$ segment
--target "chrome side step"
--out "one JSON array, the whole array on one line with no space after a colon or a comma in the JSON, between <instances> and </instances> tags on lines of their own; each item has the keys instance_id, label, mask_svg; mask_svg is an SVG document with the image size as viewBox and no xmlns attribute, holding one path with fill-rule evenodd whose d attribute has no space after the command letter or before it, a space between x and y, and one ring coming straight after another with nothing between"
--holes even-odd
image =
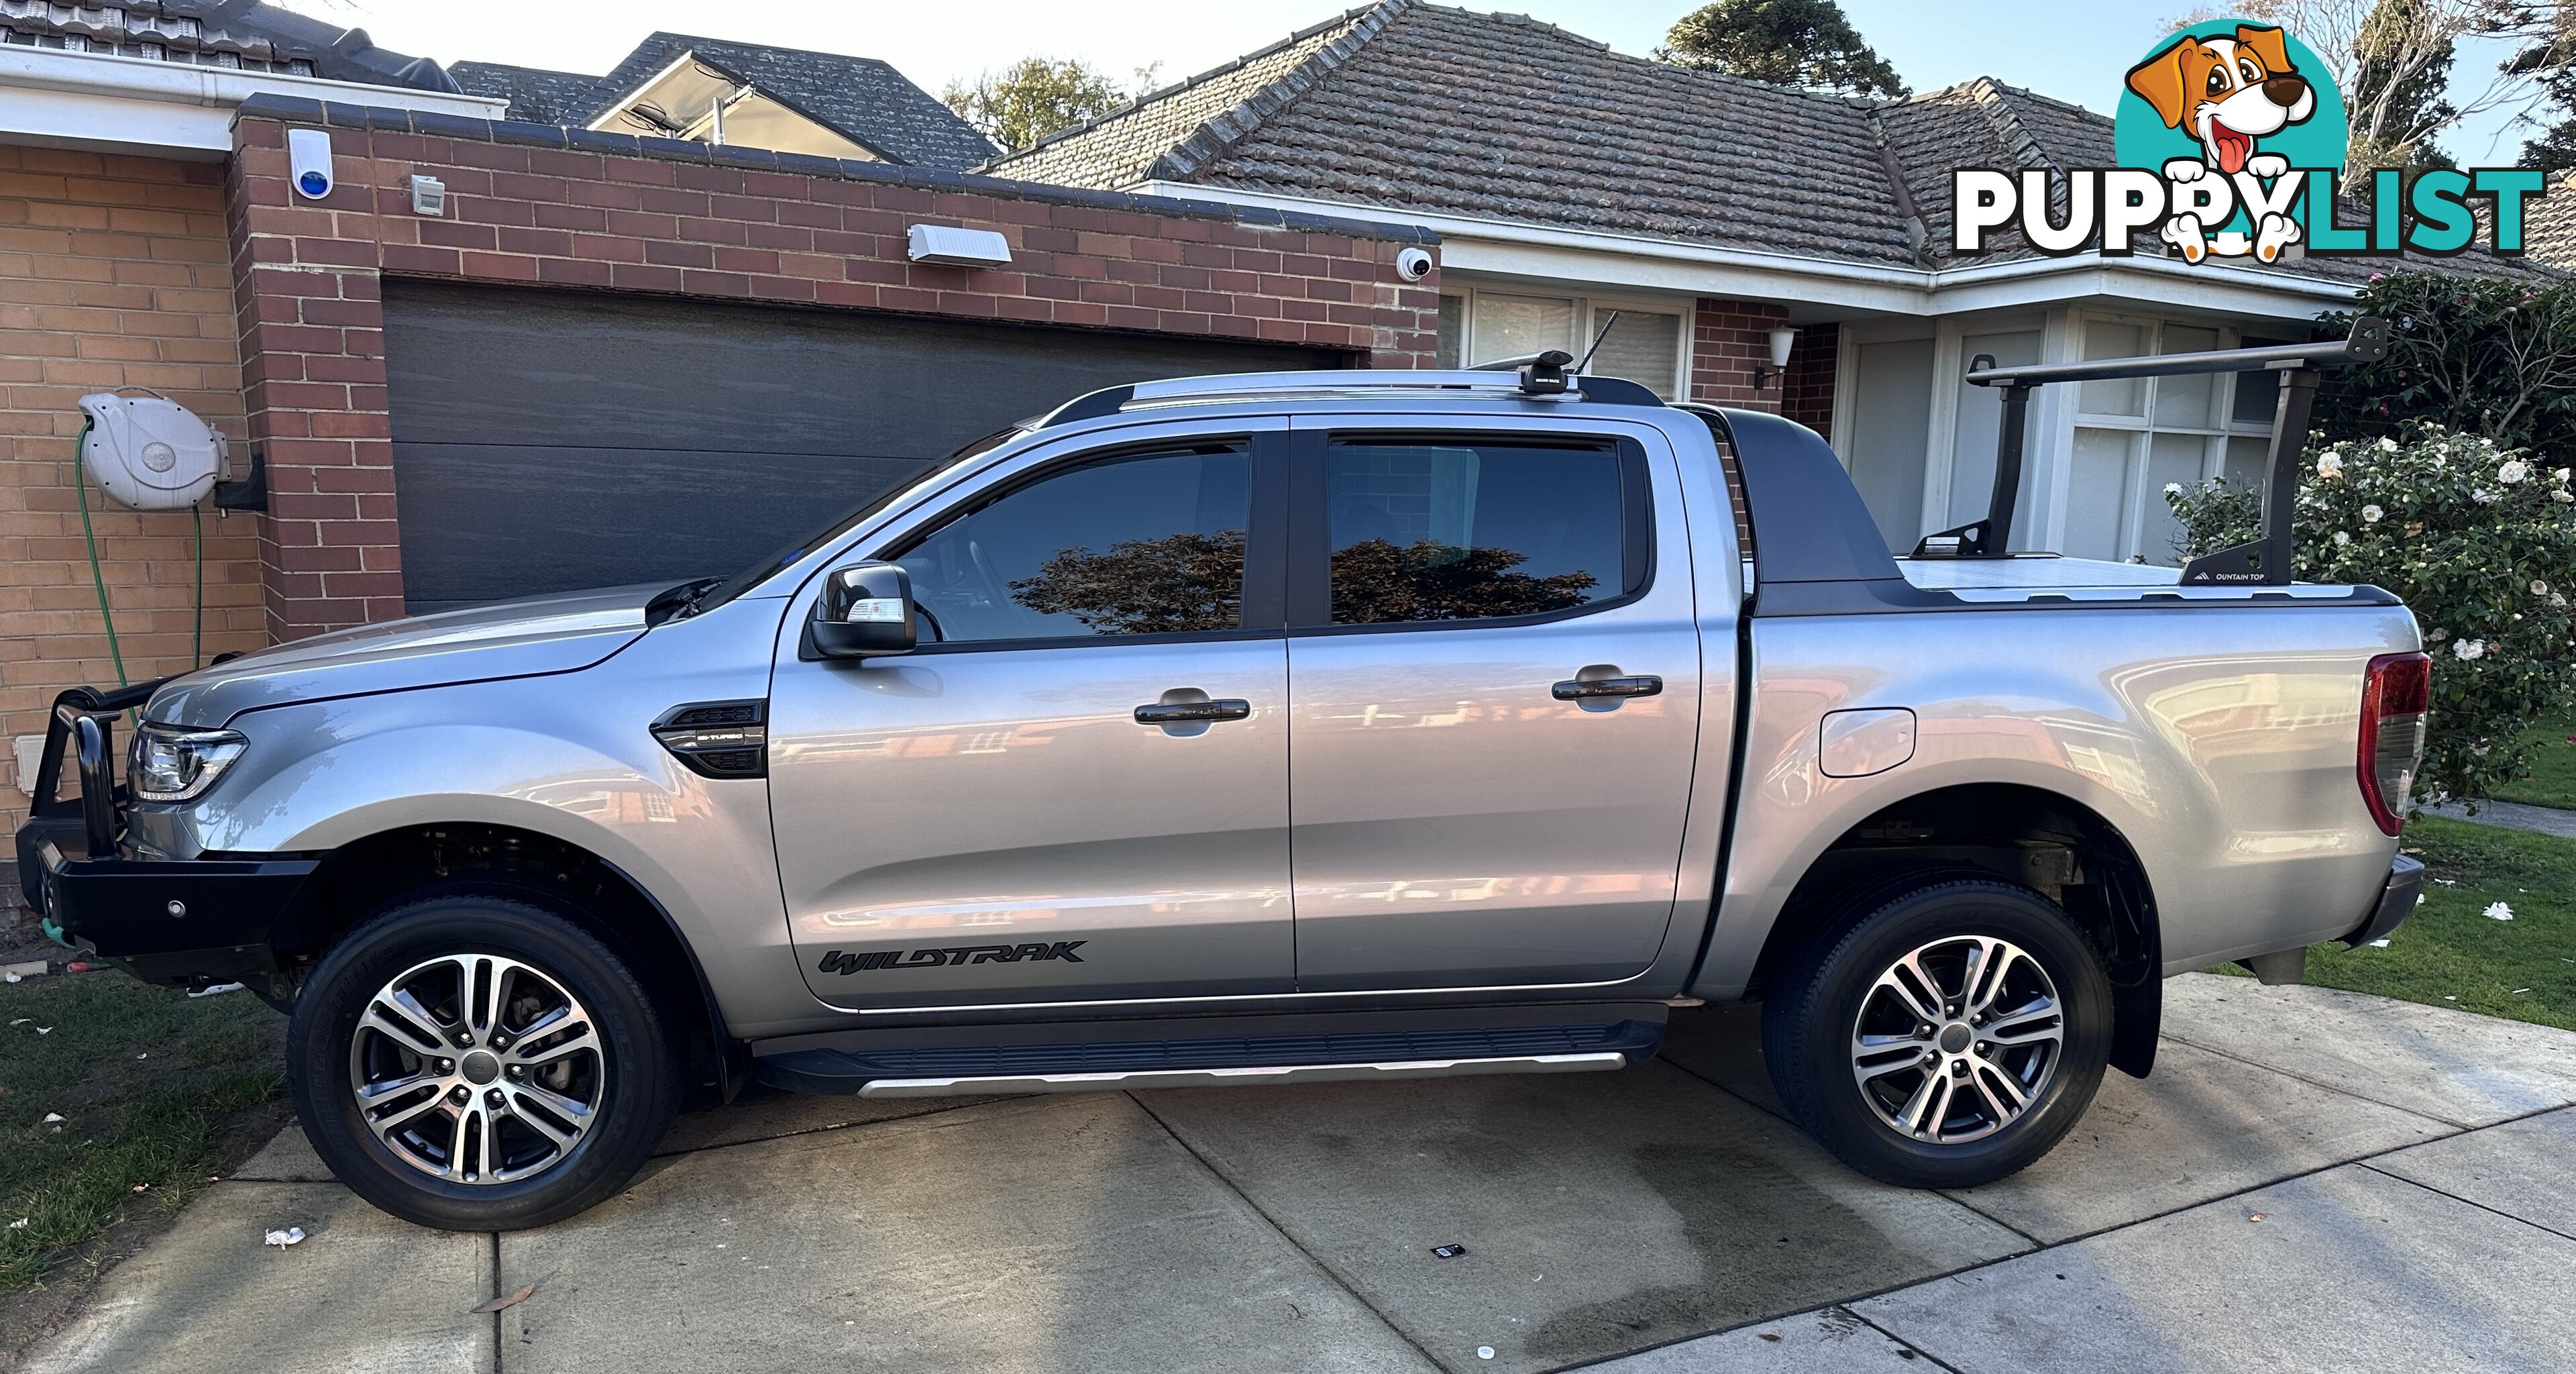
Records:
<instances>
[{"instance_id":1,"label":"chrome side step","mask_svg":"<svg viewBox=\"0 0 2576 1374\"><path fill-rule=\"evenodd\" d=\"M892 1078L870 1080L858 1092L863 1098L894 1098L992 1094L1014 1094L1366 1080L1370 1081L1515 1073L1555 1073L1612 1070L1624 1067L1628 1057L1620 1051L1483 1058L1346 1063L952 1077Z\"/></svg>"}]
</instances>

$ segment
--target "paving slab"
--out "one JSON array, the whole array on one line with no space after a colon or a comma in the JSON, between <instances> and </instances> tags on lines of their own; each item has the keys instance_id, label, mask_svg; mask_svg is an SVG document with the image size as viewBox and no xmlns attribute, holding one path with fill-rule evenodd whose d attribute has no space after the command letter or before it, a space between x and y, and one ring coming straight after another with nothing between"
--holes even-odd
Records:
<instances>
[{"instance_id":1,"label":"paving slab","mask_svg":"<svg viewBox=\"0 0 2576 1374\"><path fill-rule=\"evenodd\" d=\"M1140 1095L1148 1107L1306 1249L1450 1370L1540 1371L1800 1309L2025 1249L2023 1238L1936 1194L1885 1187L1844 1169L1793 1128L1668 1065L1652 1062L1614 1073L1167 1091ZM1442 1259L1432 1249L1455 1244L1467 1253Z\"/></svg>"},{"instance_id":2,"label":"paving slab","mask_svg":"<svg viewBox=\"0 0 2576 1374\"><path fill-rule=\"evenodd\" d=\"M662 1157L816 1131L824 1131L938 1112L1002 1099L985 1097L886 1099L865 1099L852 1095L808 1095L753 1088L726 1106L681 1114L655 1154ZM299 1124L290 1124L231 1176L239 1180L332 1182L336 1179L314 1151Z\"/></svg>"},{"instance_id":3,"label":"paving slab","mask_svg":"<svg viewBox=\"0 0 2576 1374\"><path fill-rule=\"evenodd\" d=\"M656 1153L660 1156L934 1113L1004 1099L987 1097L869 1099L851 1095L797 1094L753 1086L729 1105L681 1114Z\"/></svg>"},{"instance_id":4,"label":"paving slab","mask_svg":"<svg viewBox=\"0 0 2576 1374\"><path fill-rule=\"evenodd\" d=\"M2004 1181L1952 1195L1981 1212L2044 1242L2054 1243L2457 1131L2446 1123L2369 1101L2181 1043L2165 1041L2148 1080L2109 1070L2089 1111L2049 1155Z\"/></svg>"},{"instance_id":5,"label":"paving slab","mask_svg":"<svg viewBox=\"0 0 2576 1374\"><path fill-rule=\"evenodd\" d=\"M228 1176L232 1181L336 1183L335 1177L315 1153L299 1122L290 1121L270 1142Z\"/></svg>"},{"instance_id":6,"label":"paving slab","mask_svg":"<svg viewBox=\"0 0 2576 1374\"><path fill-rule=\"evenodd\" d=\"M562 1224L501 1237L501 1283L539 1285L534 1298L502 1314L502 1369L512 1374L689 1369L1075 1371L1429 1370L1404 1339L1316 1267L1124 1094L1089 1094L1004 1102L679 1156L608 1203Z\"/></svg>"},{"instance_id":7,"label":"paving slab","mask_svg":"<svg viewBox=\"0 0 2576 1374\"><path fill-rule=\"evenodd\" d=\"M1845 1310L1833 1307L1674 1344L1584 1367L1588 1374L1848 1374L1928 1374L1930 1363Z\"/></svg>"},{"instance_id":8,"label":"paving slab","mask_svg":"<svg viewBox=\"0 0 2576 1374\"><path fill-rule=\"evenodd\" d=\"M2404 1150L2370 1161L2371 1167L2571 1237L2576 1237L2576 1109L2565 1109Z\"/></svg>"},{"instance_id":9,"label":"paving slab","mask_svg":"<svg viewBox=\"0 0 2576 1374\"><path fill-rule=\"evenodd\" d=\"M494 1366L495 1322L469 1310L493 1297L492 1240L486 1235L429 1231L395 1220L336 1184L225 1183L210 1189L189 1205L171 1231L114 1269L68 1328L28 1356L22 1374L203 1374L214 1369L262 1374L487 1374ZM292 1249L265 1247L266 1230L299 1225L308 1237Z\"/></svg>"},{"instance_id":10,"label":"paving slab","mask_svg":"<svg viewBox=\"0 0 2576 1374\"><path fill-rule=\"evenodd\" d=\"M2323 1085L2457 1125L2480 1126L2576 1102L2576 1032L2332 989L2304 986L2265 987L2249 979L2189 973L2165 982L2165 1036L2276 1069Z\"/></svg>"},{"instance_id":11,"label":"paving slab","mask_svg":"<svg viewBox=\"0 0 2576 1374\"><path fill-rule=\"evenodd\" d=\"M2576 1242L2355 1164L1848 1306L1894 1336L1963 1374L2115 1369L2124 1374L2230 1374L2250 1370L2538 1371L2576 1368L2576 1325L2566 1321L2567 1275L2576 1265Z\"/></svg>"}]
</instances>

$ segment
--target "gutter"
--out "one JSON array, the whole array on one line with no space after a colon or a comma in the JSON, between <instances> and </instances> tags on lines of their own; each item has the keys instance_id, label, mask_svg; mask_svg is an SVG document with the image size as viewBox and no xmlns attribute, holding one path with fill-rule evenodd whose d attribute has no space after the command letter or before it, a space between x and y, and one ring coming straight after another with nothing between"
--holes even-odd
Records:
<instances>
[{"instance_id":1,"label":"gutter","mask_svg":"<svg viewBox=\"0 0 2576 1374\"><path fill-rule=\"evenodd\" d=\"M211 108L230 108L255 93L264 92L337 103L423 111L477 119L499 119L509 104L506 99L170 62L151 59L0 45L0 90L39 91Z\"/></svg>"},{"instance_id":2,"label":"gutter","mask_svg":"<svg viewBox=\"0 0 2576 1374\"><path fill-rule=\"evenodd\" d=\"M2107 258L2096 254L2062 258L2035 258L1940 269L1861 263L1398 209L1381 205L1262 193L1188 183L1146 181L1130 189L1142 193L1288 210L1399 219L1436 231L1444 243L1444 260L1478 241L1795 278L1842 289L1820 293L1844 303L1908 314L1933 315L1951 313L1935 298L1946 292L2060 276L2140 276L2160 286L2219 288L2279 298L2285 306L2342 305L2357 299L2362 288L2321 279L2205 264L2195 266L2158 257Z\"/></svg>"}]
</instances>

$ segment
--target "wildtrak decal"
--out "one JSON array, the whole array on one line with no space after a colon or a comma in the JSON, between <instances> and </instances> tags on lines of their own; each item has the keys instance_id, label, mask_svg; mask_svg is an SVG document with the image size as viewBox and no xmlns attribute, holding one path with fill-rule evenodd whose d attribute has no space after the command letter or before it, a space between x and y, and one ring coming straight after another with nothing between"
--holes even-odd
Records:
<instances>
[{"instance_id":1,"label":"wildtrak decal","mask_svg":"<svg viewBox=\"0 0 2576 1374\"><path fill-rule=\"evenodd\" d=\"M1053 960L1079 963L1085 960L1073 951L1087 943L1087 939L1014 945L993 945L858 952L827 951L816 966L820 973L846 975L865 970Z\"/></svg>"}]
</instances>

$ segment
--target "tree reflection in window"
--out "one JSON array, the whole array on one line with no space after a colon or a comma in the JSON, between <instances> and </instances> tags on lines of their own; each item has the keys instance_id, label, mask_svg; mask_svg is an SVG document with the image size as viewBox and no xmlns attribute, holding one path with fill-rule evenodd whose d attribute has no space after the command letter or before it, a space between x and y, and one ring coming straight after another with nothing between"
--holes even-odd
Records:
<instances>
[{"instance_id":1,"label":"tree reflection in window","mask_svg":"<svg viewBox=\"0 0 2576 1374\"><path fill-rule=\"evenodd\" d=\"M1590 572L1574 571L1541 577L1510 570L1528 561L1526 554L1490 547L1463 549L1426 539L1401 547L1384 538L1371 538L1338 550L1331 558L1334 622L1360 624L1458 620L1541 614L1582 605L1599 580Z\"/></svg>"},{"instance_id":2,"label":"tree reflection in window","mask_svg":"<svg viewBox=\"0 0 2576 1374\"><path fill-rule=\"evenodd\" d=\"M1032 576L1010 583L1013 601L1040 615L1071 615L1094 633L1108 635L1176 633L1233 629L1238 624L1246 535L1242 529L1206 534L1185 531L1157 539L1121 541L1099 555L1081 547L1062 548Z\"/></svg>"},{"instance_id":3,"label":"tree reflection in window","mask_svg":"<svg viewBox=\"0 0 2576 1374\"><path fill-rule=\"evenodd\" d=\"M1335 440L1326 451L1325 494L1330 531L1331 619L1335 624L1385 624L1503 619L1566 611L1618 592L1623 581L1621 468L1614 448L1501 439L1447 443L1429 439Z\"/></svg>"}]
</instances>

